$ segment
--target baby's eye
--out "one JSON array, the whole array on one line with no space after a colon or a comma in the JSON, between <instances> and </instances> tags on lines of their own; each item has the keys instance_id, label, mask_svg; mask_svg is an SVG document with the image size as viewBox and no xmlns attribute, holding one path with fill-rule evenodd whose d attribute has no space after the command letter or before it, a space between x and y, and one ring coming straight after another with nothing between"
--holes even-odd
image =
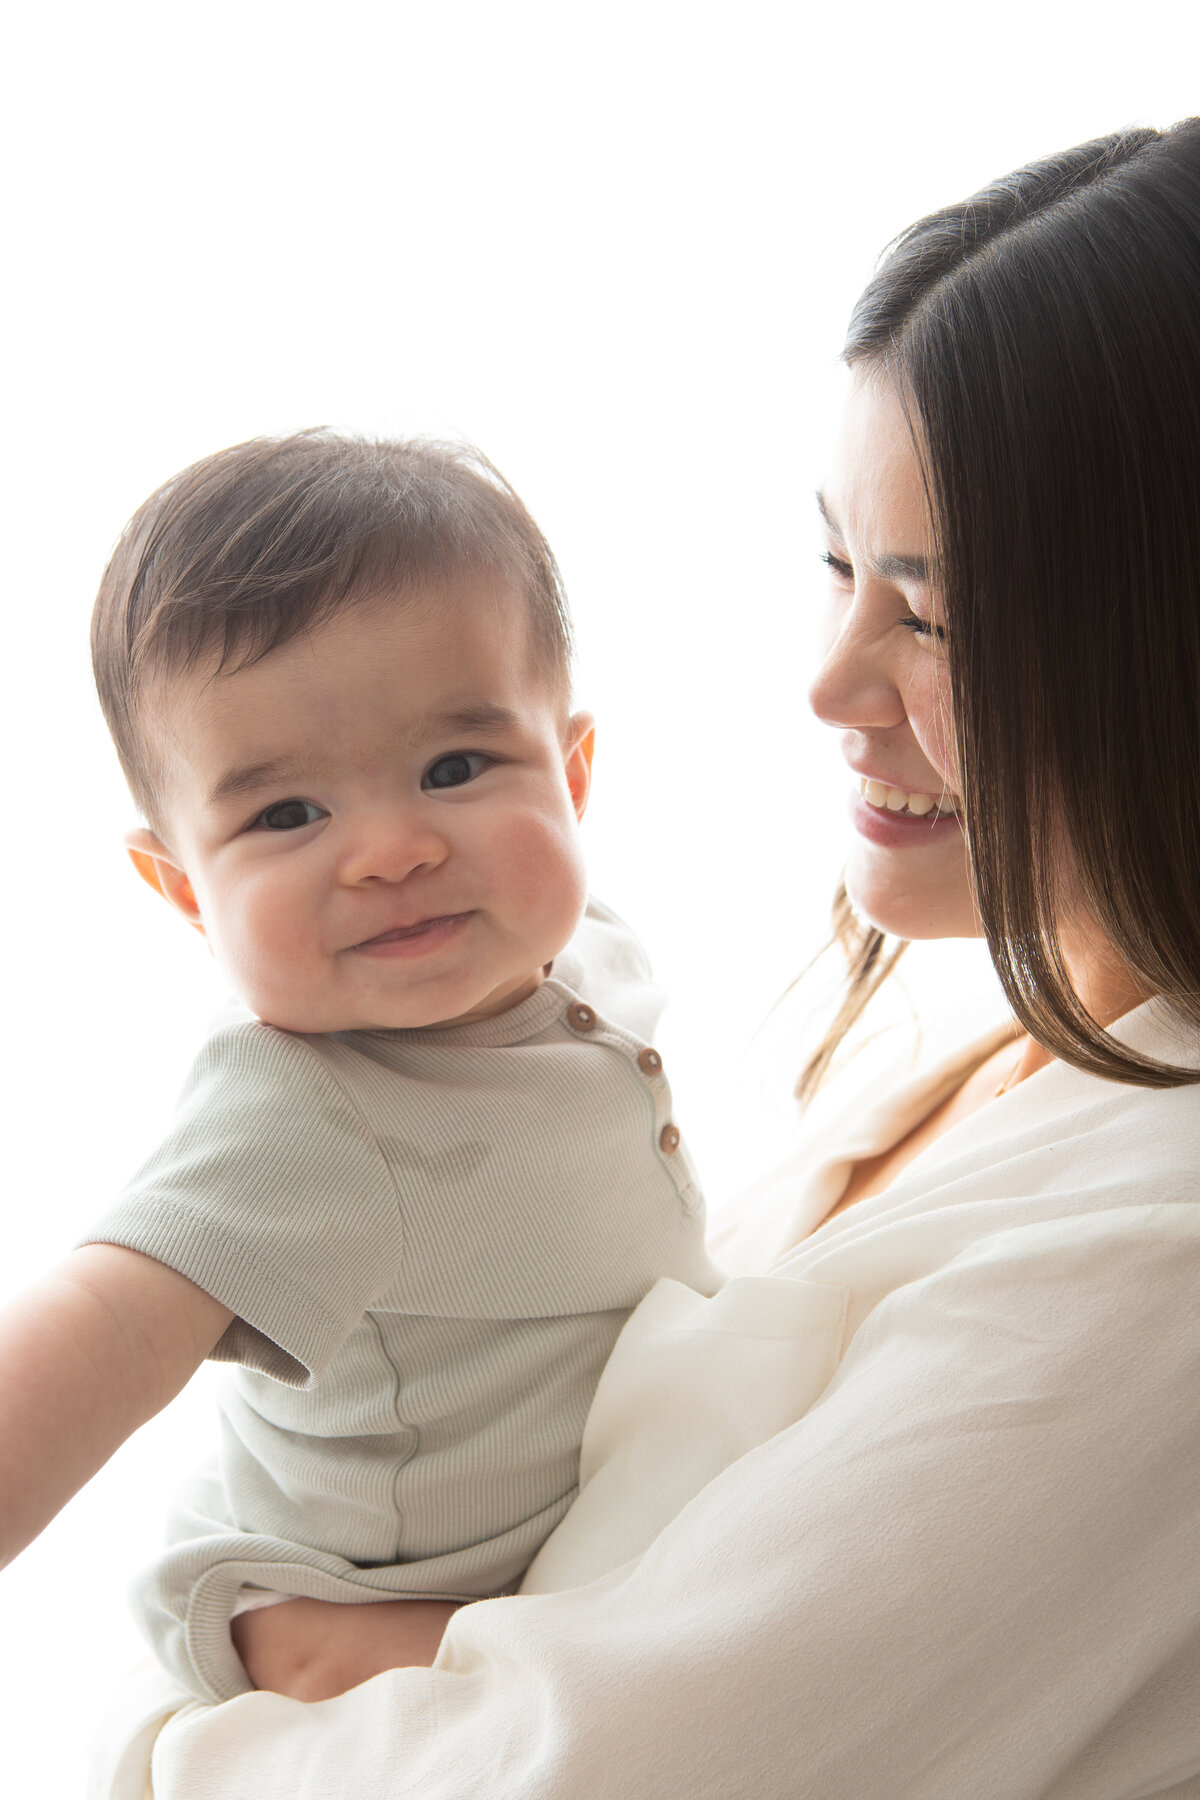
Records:
<instances>
[{"instance_id":1,"label":"baby's eye","mask_svg":"<svg viewBox=\"0 0 1200 1800\"><path fill-rule=\"evenodd\" d=\"M427 790L436 790L460 786L476 778L489 765L490 759L479 753L459 752L440 757L427 770L422 780L422 787Z\"/></svg>"},{"instance_id":2,"label":"baby's eye","mask_svg":"<svg viewBox=\"0 0 1200 1800\"><path fill-rule=\"evenodd\" d=\"M313 823L328 815L313 803L298 799L290 799L270 805L252 823L272 831L293 831Z\"/></svg>"}]
</instances>

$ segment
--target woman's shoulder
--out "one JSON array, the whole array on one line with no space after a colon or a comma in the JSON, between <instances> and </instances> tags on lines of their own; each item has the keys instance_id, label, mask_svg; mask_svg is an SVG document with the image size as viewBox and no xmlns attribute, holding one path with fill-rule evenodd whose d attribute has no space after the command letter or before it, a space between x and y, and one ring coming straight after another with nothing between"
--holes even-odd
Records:
<instances>
[{"instance_id":1,"label":"woman's shoulder","mask_svg":"<svg viewBox=\"0 0 1200 1800\"><path fill-rule=\"evenodd\" d=\"M799 1128L792 1149L748 1190L718 1224L714 1253L734 1274L760 1270L795 1246L883 1226L884 1222L935 1215L956 1236L966 1206L977 1223L1011 1212L1012 1222L1079 1217L1090 1211L1200 1202L1200 1082L1157 1089L1114 1083L1056 1061L974 1113L929 1145L883 1194L858 1202L821 1229L854 1164L896 1143L1016 1029L998 1010L982 1015L975 1009L944 1014L907 1030L883 1034L842 1069ZM1161 1003L1151 1001L1112 1027L1122 1041L1175 1067L1200 1067L1200 1044Z\"/></svg>"},{"instance_id":2,"label":"woman's shoulder","mask_svg":"<svg viewBox=\"0 0 1200 1800\"><path fill-rule=\"evenodd\" d=\"M1108 1080L1057 1060L984 1109L958 1148L974 1149L980 1157L1003 1155L1010 1163L1022 1158L1035 1162L1046 1181L1057 1168L1060 1178L1092 1187L1100 1195L1113 1190L1147 1201L1197 1198L1200 1188L1200 1035L1182 1023L1164 1002L1153 999L1108 1028L1114 1038L1148 1058L1197 1077L1171 1086L1152 1087Z\"/></svg>"}]
</instances>

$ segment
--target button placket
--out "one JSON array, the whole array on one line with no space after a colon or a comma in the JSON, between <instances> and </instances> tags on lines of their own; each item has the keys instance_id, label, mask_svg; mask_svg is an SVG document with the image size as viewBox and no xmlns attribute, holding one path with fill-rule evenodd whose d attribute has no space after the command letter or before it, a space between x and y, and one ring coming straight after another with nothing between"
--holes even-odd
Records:
<instances>
[{"instance_id":1,"label":"button placket","mask_svg":"<svg viewBox=\"0 0 1200 1800\"><path fill-rule=\"evenodd\" d=\"M651 1081L664 1076L664 1065L660 1053L651 1046L643 1046L636 1058L638 1069ZM668 1116L660 1125L657 1142L660 1152L667 1157L673 1157L680 1147L682 1139L679 1129ZM656 1124L660 1121L664 1112L669 1112L670 1093L664 1086L655 1094Z\"/></svg>"},{"instance_id":2,"label":"button placket","mask_svg":"<svg viewBox=\"0 0 1200 1800\"><path fill-rule=\"evenodd\" d=\"M653 1143L671 1180L680 1203L691 1213L699 1205L699 1197L686 1154L681 1156L682 1134L671 1118L672 1098L661 1055L653 1046L640 1045L633 1058L653 1107ZM623 1057L627 1057L637 1040L613 1025L602 1024L595 1010L584 1001L576 1000L568 1005L565 1015L566 1023L574 1033L611 1048Z\"/></svg>"}]
</instances>

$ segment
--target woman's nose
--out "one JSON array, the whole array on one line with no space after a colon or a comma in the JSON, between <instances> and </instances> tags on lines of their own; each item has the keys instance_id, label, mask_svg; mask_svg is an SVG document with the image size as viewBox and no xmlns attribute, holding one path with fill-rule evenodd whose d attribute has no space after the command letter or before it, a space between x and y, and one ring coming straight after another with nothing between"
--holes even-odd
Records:
<instances>
[{"instance_id":1,"label":"woman's nose","mask_svg":"<svg viewBox=\"0 0 1200 1800\"><path fill-rule=\"evenodd\" d=\"M816 716L824 723L841 729L890 728L903 722L907 714L889 662L885 643L856 605L851 605L839 620L808 692L809 702Z\"/></svg>"},{"instance_id":2,"label":"woman's nose","mask_svg":"<svg viewBox=\"0 0 1200 1800\"><path fill-rule=\"evenodd\" d=\"M420 801L410 805L381 807L351 822L340 860L340 877L345 884L355 886L376 882L398 884L422 869L433 870L445 862L449 854L448 839Z\"/></svg>"}]
</instances>

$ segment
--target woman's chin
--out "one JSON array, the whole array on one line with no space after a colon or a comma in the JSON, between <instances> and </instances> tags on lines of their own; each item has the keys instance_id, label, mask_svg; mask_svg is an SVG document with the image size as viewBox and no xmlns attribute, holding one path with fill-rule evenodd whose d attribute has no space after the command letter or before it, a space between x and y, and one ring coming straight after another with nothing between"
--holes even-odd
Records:
<instances>
[{"instance_id":1,"label":"woman's chin","mask_svg":"<svg viewBox=\"0 0 1200 1800\"><path fill-rule=\"evenodd\" d=\"M894 856L860 840L851 847L845 874L846 891L857 916L865 923L896 938L920 940L979 937L982 933L967 874L964 849L945 859L928 850L915 860L911 852Z\"/></svg>"}]
</instances>

